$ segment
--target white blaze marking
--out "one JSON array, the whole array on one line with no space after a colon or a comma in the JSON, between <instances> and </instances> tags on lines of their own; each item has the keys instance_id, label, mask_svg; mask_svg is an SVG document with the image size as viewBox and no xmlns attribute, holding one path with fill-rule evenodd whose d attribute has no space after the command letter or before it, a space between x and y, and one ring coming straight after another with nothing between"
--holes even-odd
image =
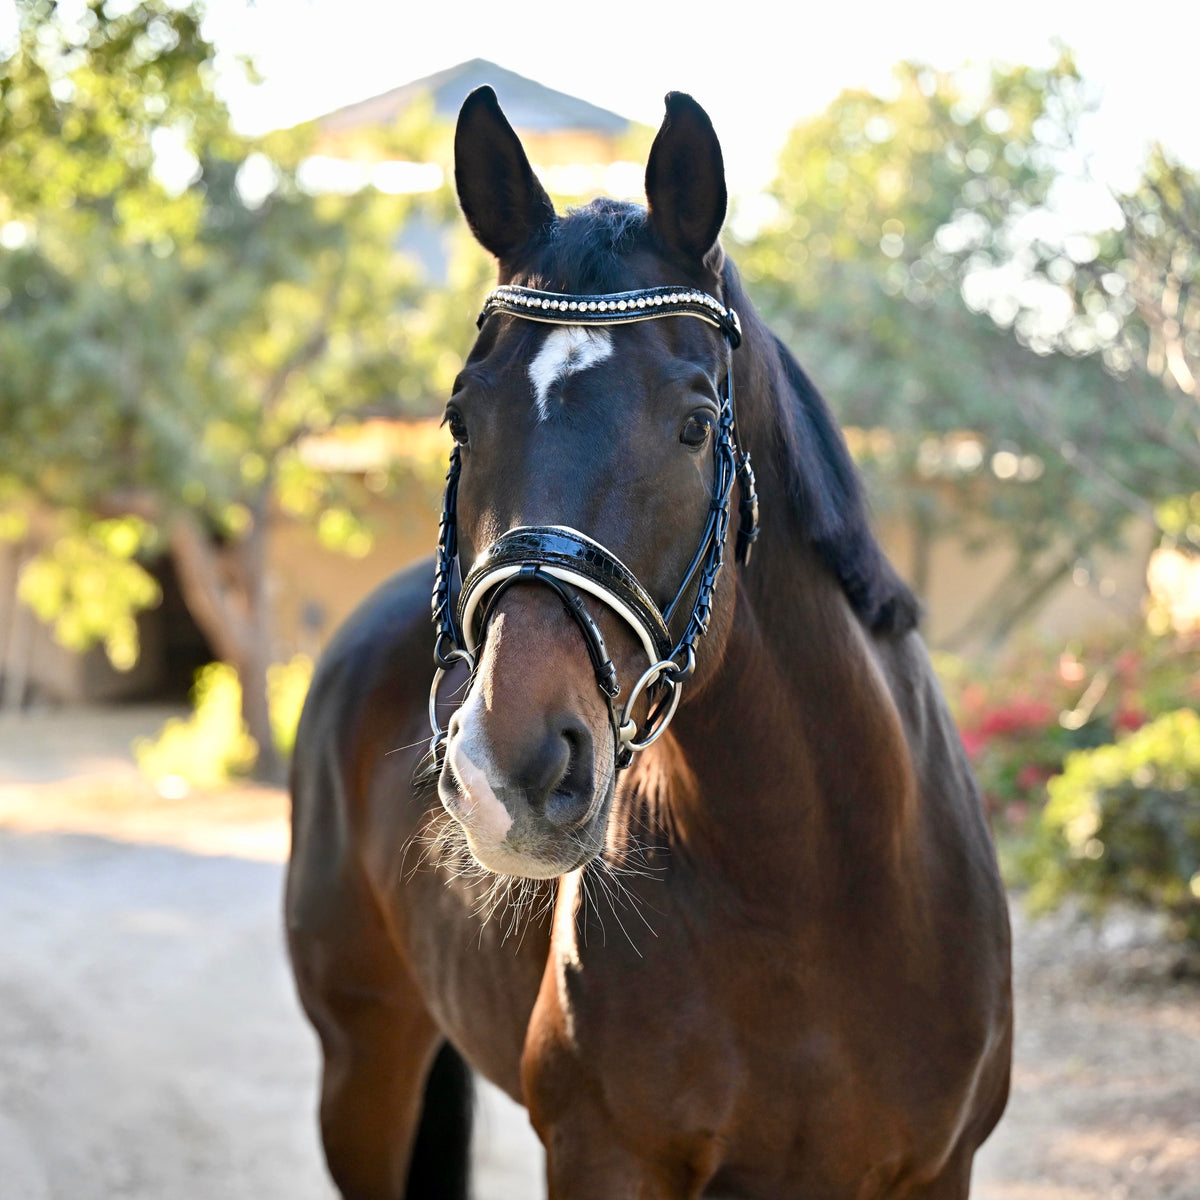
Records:
<instances>
[{"instance_id":1,"label":"white blaze marking","mask_svg":"<svg viewBox=\"0 0 1200 1200\"><path fill-rule=\"evenodd\" d=\"M557 382L607 359L612 353L612 341L607 329L590 329L576 324L552 329L536 357L529 365L528 373L535 390L539 421L549 416L548 403L550 389Z\"/></svg>"},{"instance_id":2,"label":"white blaze marking","mask_svg":"<svg viewBox=\"0 0 1200 1200\"><path fill-rule=\"evenodd\" d=\"M461 741L451 748L449 756L450 766L462 789L461 822L468 833L480 837L488 846L499 846L504 840L512 823L512 818L505 806L495 794L485 773L463 751Z\"/></svg>"},{"instance_id":3,"label":"white blaze marking","mask_svg":"<svg viewBox=\"0 0 1200 1200\"><path fill-rule=\"evenodd\" d=\"M493 789L488 775L495 773L482 724L486 703L480 687L476 686L462 707L460 733L449 742L447 759L450 769L459 784L461 798L453 814L468 833L468 838L478 837L487 845L498 845L503 842L512 823L512 817Z\"/></svg>"}]
</instances>

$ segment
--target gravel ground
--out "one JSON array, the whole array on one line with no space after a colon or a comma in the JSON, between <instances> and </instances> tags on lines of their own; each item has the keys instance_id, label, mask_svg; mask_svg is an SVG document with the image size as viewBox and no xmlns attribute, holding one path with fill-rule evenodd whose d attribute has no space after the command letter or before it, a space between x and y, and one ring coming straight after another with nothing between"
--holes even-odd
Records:
<instances>
[{"instance_id":1,"label":"gravel ground","mask_svg":"<svg viewBox=\"0 0 1200 1200\"><path fill-rule=\"evenodd\" d=\"M120 754L104 756L101 743L62 731L38 741L36 723L0 720L0 983L0 1197L30 1200L331 1200L314 1128L317 1047L295 1001L279 934L285 799L279 793L255 790L167 803L136 782ZM1171 955L1156 941L1154 925L1125 913L1098 927L1069 912L1032 924L1016 913L1018 1030L1013 1096L1002 1124L977 1160L975 1200L1197 1200L1200 1196L1200 985L1170 978ZM483 1088L477 1161L478 1200L534 1200L542 1194L540 1151L522 1111L491 1088ZM75 745L89 758L82 776L71 753ZM53 763L38 755L38 745L54 746Z\"/></svg>"},{"instance_id":2,"label":"gravel ground","mask_svg":"<svg viewBox=\"0 0 1200 1200\"><path fill-rule=\"evenodd\" d=\"M1131 912L1117 913L1099 925L1068 909L1033 922L1024 916L1014 905L1017 1028L1013 1090L1005 1117L977 1160L975 1197L984 1200L1194 1200L1200 1199L1200 985L1193 968L1185 978L1172 978L1180 963L1177 953L1161 941L1159 924Z\"/></svg>"},{"instance_id":3,"label":"gravel ground","mask_svg":"<svg viewBox=\"0 0 1200 1200\"><path fill-rule=\"evenodd\" d=\"M0 923L6 938L0 969L0 1196L31 1200L333 1200L320 1157L314 1113L318 1063L315 1041L299 1012L283 955L278 914L283 874L279 865L74 834L0 834ZM477 1164L480 1200L526 1200L541 1192L538 1147L523 1111L489 1086L483 1094Z\"/></svg>"}]
</instances>

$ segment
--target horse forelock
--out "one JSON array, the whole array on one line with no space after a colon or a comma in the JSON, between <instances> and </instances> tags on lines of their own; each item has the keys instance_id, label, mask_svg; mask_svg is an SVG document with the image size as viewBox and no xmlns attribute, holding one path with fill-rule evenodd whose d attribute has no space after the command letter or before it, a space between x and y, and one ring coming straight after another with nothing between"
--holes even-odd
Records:
<instances>
[{"instance_id":1,"label":"horse forelock","mask_svg":"<svg viewBox=\"0 0 1200 1200\"><path fill-rule=\"evenodd\" d=\"M652 248L652 236L645 207L637 204L602 198L580 207L572 208L549 228L530 250L519 273L524 283L544 290L573 294L596 294L631 290L644 284L631 273L631 260L636 250Z\"/></svg>"}]
</instances>

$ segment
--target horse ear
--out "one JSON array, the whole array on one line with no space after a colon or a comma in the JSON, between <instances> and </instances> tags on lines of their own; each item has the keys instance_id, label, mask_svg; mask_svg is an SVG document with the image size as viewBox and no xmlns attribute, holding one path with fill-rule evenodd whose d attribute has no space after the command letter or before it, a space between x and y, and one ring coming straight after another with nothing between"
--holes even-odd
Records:
<instances>
[{"instance_id":1,"label":"horse ear","mask_svg":"<svg viewBox=\"0 0 1200 1200\"><path fill-rule=\"evenodd\" d=\"M646 170L646 192L652 224L665 246L691 260L703 260L716 242L727 211L727 199L722 150L708 115L689 95L673 91L665 97L666 114L651 149Z\"/></svg>"},{"instance_id":2,"label":"horse ear","mask_svg":"<svg viewBox=\"0 0 1200 1200\"><path fill-rule=\"evenodd\" d=\"M556 214L548 195L534 174L520 141L505 117L492 87L483 85L469 94L460 111L455 136L455 173L458 198L466 220L478 241L500 261L508 260L531 239L556 221Z\"/></svg>"}]
</instances>

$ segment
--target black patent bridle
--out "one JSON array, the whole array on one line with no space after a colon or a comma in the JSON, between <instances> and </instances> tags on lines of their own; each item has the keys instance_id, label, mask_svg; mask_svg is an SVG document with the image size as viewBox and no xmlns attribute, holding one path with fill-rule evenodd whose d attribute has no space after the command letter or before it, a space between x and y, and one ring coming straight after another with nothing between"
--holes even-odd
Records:
<instances>
[{"instance_id":1,"label":"black patent bridle","mask_svg":"<svg viewBox=\"0 0 1200 1200\"><path fill-rule=\"evenodd\" d=\"M497 312L556 325L617 325L676 315L696 316L721 330L728 348L713 447L715 474L704 532L673 601L663 613L630 570L611 551L579 531L563 526L521 526L507 531L482 552L462 582L456 615L451 596L457 558L457 492L462 463L458 444L451 453L440 526L432 611L437 633L434 655L437 668L430 691L431 752L436 758L444 748L448 733L439 726L436 711L437 689L445 673L459 660L474 671L475 657L500 597L516 583L537 583L555 590L582 633L600 690L605 697L615 741L617 770L628 767L634 752L647 748L663 733L678 707L681 686L696 669L695 642L708 630L714 589L721 570L735 479L740 492L736 557L746 564L759 531L757 494L749 457L738 445L734 410L732 352L741 342L740 322L735 311L701 290L661 287L604 295L565 295L505 284L488 295L476 324L481 327L489 315ZM651 664L635 684L618 718L616 703L621 691L604 639L579 592L602 601L633 629ZM686 593L698 576L696 594L684 633L674 642L668 629ZM631 714L642 692L653 697L645 720L639 728Z\"/></svg>"}]
</instances>

